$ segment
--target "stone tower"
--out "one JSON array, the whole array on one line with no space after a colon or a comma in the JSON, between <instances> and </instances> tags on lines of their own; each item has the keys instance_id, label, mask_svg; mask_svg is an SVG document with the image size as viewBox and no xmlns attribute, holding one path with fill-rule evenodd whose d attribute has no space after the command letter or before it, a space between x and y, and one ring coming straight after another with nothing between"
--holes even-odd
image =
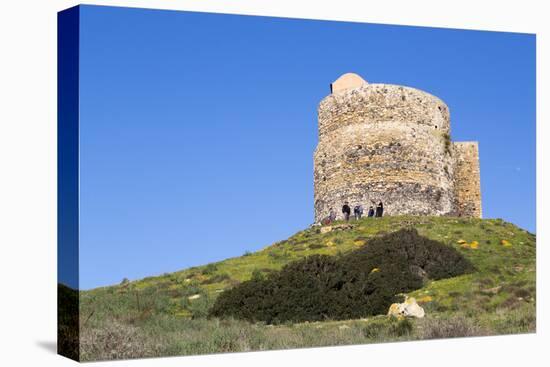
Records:
<instances>
[{"instance_id":1,"label":"stone tower","mask_svg":"<svg viewBox=\"0 0 550 367\"><path fill-rule=\"evenodd\" d=\"M316 222L327 216L330 208L334 208L338 218L342 218L341 207L347 200L351 207L361 203L366 212L370 205L383 201L385 215L447 215L481 217L481 204L478 150L477 142L451 143L449 109L443 101L421 90L403 86L383 84L370 84L355 74L349 73L343 75L331 84L331 93L321 101L318 110L319 140L314 156L314 200Z\"/></svg>"}]
</instances>

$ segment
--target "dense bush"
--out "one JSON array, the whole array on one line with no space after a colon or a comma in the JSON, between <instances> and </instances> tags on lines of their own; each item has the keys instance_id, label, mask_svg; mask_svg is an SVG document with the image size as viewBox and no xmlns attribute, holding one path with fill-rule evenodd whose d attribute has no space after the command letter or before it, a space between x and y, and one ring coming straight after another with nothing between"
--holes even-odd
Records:
<instances>
[{"instance_id":1,"label":"dense bush","mask_svg":"<svg viewBox=\"0 0 550 367\"><path fill-rule=\"evenodd\" d=\"M420 288L426 279L438 279L456 276L473 270L472 264L453 248L421 236L413 229L404 229L369 241L367 245L346 255L335 257L323 255L315 255L286 265L281 271L269 274L264 278L256 277L222 293L216 301L209 314L217 317L230 316L251 321L263 321L269 323L312 321L330 319L342 319L357 318L386 312L390 304L397 300L396 295Z\"/></svg>"},{"instance_id":2,"label":"dense bush","mask_svg":"<svg viewBox=\"0 0 550 367\"><path fill-rule=\"evenodd\" d=\"M79 360L79 295L78 290L71 288L60 283L58 283L58 296L57 300L58 304L58 330L57 347L58 353L74 360Z\"/></svg>"}]
</instances>

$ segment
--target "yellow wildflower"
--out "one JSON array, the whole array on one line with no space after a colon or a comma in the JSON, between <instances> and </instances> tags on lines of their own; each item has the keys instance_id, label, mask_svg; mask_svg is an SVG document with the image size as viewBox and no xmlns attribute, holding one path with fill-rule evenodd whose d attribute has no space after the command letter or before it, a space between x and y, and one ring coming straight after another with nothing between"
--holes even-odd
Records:
<instances>
[{"instance_id":1,"label":"yellow wildflower","mask_svg":"<svg viewBox=\"0 0 550 367\"><path fill-rule=\"evenodd\" d=\"M513 244L508 241L504 239L501 240L501 245L503 245L505 247L511 247L512 245Z\"/></svg>"},{"instance_id":2,"label":"yellow wildflower","mask_svg":"<svg viewBox=\"0 0 550 367\"><path fill-rule=\"evenodd\" d=\"M430 302L434 299L430 296L428 295L418 299L419 304L420 303L425 303Z\"/></svg>"}]
</instances>

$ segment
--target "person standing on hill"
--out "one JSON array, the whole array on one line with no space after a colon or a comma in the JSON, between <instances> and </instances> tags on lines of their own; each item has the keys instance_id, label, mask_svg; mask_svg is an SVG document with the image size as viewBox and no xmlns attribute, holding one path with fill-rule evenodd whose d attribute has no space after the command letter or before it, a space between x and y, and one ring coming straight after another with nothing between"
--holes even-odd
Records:
<instances>
[{"instance_id":1,"label":"person standing on hill","mask_svg":"<svg viewBox=\"0 0 550 367\"><path fill-rule=\"evenodd\" d=\"M355 220L357 220L361 219L363 213L363 209L362 205L359 204L354 207L354 214Z\"/></svg>"},{"instance_id":2,"label":"person standing on hill","mask_svg":"<svg viewBox=\"0 0 550 367\"><path fill-rule=\"evenodd\" d=\"M329 210L329 215L321 220L321 225L328 225L335 221L336 219L336 214L332 207Z\"/></svg>"},{"instance_id":3,"label":"person standing on hill","mask_svg":"<svg viewBox=\"0 0 550 367\"><path fill-rule=\"evenodd\" d=\"M345 202L345 203L342 208L342 212L344 215L344 219L347 221L349 221L350 216L351 212L351 209L348 202Z\"/></svg>"},{"instance_id":4,"label":"person standing on hill","mask_svg":"<svg viewBox=\"0 0 550 367\"><path fill-rule=\"evenodd\" d=\"M383 202L382 204L381 200L377 206L376 211L376 217L382 217L383 215Z\"/></svg>"},{"instance_id":5,"label":"person standing on hill","mask_svg":"<svg viewBox=\"0 0 550 367\"><path fill-rule=\"evenodd\" d=\"M370 206L368 212L368 217L374 217L375 213L373 206Z\"/></svg>"}]
</instances>

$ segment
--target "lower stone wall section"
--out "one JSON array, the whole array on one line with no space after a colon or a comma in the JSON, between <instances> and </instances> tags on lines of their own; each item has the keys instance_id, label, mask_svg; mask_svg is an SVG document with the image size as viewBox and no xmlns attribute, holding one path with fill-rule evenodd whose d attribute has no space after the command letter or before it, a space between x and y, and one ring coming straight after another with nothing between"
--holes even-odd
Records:
<instances>
[{"instance_id":1,"label":"lower stone wall section","mask_svg":"<svg viewBox=\"0 0 550 367\"><path fill-rule=\"evenodd\" d=\"M478 146L478 142L455 142L453 145L453 154L455 159L454 175L455 201L456 215L466 217L482 217L479 157Z\"/></svg>"}]
</instances>

